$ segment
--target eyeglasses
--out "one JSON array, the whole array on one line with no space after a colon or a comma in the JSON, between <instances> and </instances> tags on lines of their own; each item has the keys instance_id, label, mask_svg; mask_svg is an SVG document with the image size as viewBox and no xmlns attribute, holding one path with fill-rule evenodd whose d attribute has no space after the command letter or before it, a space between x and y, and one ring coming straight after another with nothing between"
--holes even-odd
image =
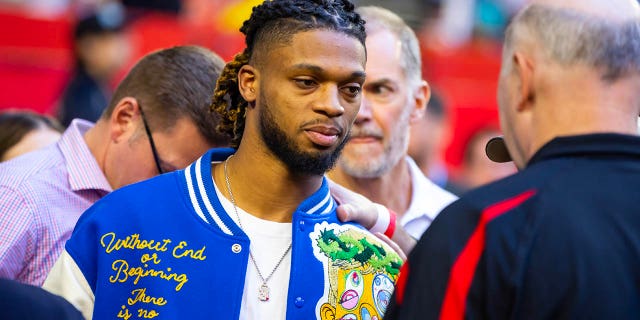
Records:
<instances>
[{"instance_id":1,"label":"eyeglasses","mask_svg":"<svg viewBox=\"0 0 640 320\"><path fill-rule=\"evenodd\" d=\"M149 140L152 152L157 169L160 175L164 173L160 165L160 159L157 152L154 141L143 111L142 105L138 102L140 112L143 122L146 134Z\"/></svg>"}]
</instances>

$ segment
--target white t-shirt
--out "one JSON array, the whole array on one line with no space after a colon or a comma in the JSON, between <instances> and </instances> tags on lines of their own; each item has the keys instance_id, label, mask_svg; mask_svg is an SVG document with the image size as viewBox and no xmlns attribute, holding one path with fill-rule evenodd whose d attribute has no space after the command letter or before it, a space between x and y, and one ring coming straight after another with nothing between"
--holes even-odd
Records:
<instances>
[{"instance_id":1,"label":"white t-shirt","mask_svg":"<svg viewBox=\"0 0 640 320\"><path fill-rule=\"evenodd\" d=\"M286 319L287 298L291 264L291 252L288 252L267 283L269 290L269 301L263 301L259 300L259 292L262 282L253 263L249 258L248 263L240 315L241 320L265 319L266 314L271 319ZM268 277L292 241L292 223L281 223L260 219L250 214L238 207L238 212L243 230L251 240L250 250L264 278ZM232 219L238 223L233 204L221 192L217 185L216 191L222 205Z\"/></svg>"}]
</instances>

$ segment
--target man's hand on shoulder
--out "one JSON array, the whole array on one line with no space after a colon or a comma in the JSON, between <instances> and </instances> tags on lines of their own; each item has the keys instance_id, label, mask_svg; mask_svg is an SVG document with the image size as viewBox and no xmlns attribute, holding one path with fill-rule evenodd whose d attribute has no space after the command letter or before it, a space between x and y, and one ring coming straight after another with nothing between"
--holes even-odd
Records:
<instances>
[{"instance_id":1,"label":"man's hand on shoulder","mask_svg":"<svg viewBox=\"0 0 640 320\"><path fill-rule=\"evenodd\" d=\"M400 256L404 260L406 260L406 254L412 250L417 241L411 237L400 225L395 226L395 218L385 219L385 221L388 221L387 225L393 223L395 227L391 231L392 234L383 234L384 231L377 231L371 229L377 229L380 219L384 219L379 211L382 206L371 201L365 197L359 194L349 190L333 181L329 180L329 185L332 196L341 204L337 209L337 216L343 222L347 222L351 221L356 222L368 229L382 240L391 246ZM394 213L388 212L390 217Z\"/></svg>"}]
</instances>

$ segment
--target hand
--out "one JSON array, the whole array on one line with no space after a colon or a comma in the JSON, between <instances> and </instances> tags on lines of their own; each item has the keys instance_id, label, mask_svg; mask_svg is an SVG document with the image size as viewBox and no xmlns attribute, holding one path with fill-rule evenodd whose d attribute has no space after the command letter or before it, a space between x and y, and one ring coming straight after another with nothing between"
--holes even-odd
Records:
<instances>
[{"instance_id":1,"label":"hand","mask_svg":"<svg viewBox=\"0 0 640 320\"><path fill-rule=\"evenodd\" d=\"M331 193L333 197L341 204L337 209L338 218L343 222L354 221L368 229L373 227L378 217L377 209L374 203L365 197L346 188L328 179Z\"/></svg>"},{"instance_id":2,"label":"hand","mask_svg":"<svg viewBox=\"0 0 640 320\"><path fill-rule=\"evenodd\" d=\"M347 189L328 179L330 189L332 196L341 204L337 209L337 216L343 222L353 221L358 223L368 229L372 228L375 224L378 218L378 211L375 203L363 196ZM391 239L383 235L378 237L388 244L404 259L406 259L406 253L410 252L416 244L416 240L411 237L402 227L399 222Z\"/></svg>"}]
</instances>

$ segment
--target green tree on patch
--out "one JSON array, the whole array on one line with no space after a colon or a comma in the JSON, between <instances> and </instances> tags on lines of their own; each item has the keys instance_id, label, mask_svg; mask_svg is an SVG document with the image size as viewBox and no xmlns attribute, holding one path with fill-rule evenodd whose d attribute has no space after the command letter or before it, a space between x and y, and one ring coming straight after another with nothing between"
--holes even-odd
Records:
<instances>
[{"instance_id":1,"label":"green tree on patch","mask_svg":"<svg viewBox=\"0 0 640 320\"><path fill-rule=\"evenodd\" d=\"M365 236L358 240L351 235L344 233L336 235L333 229L325 229L320 232L320 236L317 240L318 246L325 255L334 261L341 260L349 262L358 262L363 266L367 264L377 270L383 269L389 274L393 276L397 276L401 265L401 259L394 253L388 254L386 250L381 246L370 243Z\"/></svg>"}]
</instances>

